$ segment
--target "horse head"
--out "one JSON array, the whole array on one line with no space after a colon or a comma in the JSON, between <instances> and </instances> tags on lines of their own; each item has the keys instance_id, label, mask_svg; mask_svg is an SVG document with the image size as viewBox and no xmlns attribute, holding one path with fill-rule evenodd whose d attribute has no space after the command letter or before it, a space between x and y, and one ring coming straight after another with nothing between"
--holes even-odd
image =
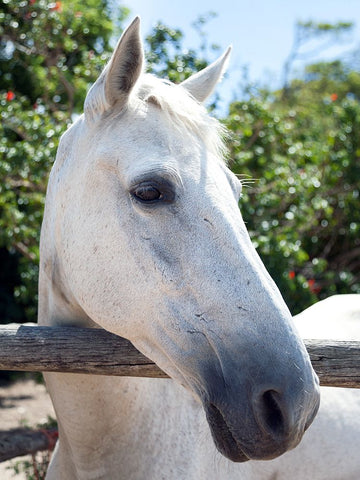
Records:
<instances>
[{"instance_id":1,"label":"horse head","mask_svg":"<svg viewBox=\"0 0 360 480\"><path fill-rule=\"evenodd\" d=\"M216 447L227 457L235 461L272 458L296 446L315 415L319 404L318 383L303 344L293 325L291 316L279 292L252 245L238 207L242 185L227 167L224 158L223 129L218 121L208 115L202 104L211 93L223 74L231 49L215 62L179 85L145 74L142 45L139 32L139 20L135 19L122 36L108 64L89 92L85 102L85 112L62 137L57 157L50 179L42 233L41 274L51 289L51 302L40 306L50 317L57 304L55 321L103 328L128 339L174 379L189 389L204 408Z\"/></svg>"}]
</instances>

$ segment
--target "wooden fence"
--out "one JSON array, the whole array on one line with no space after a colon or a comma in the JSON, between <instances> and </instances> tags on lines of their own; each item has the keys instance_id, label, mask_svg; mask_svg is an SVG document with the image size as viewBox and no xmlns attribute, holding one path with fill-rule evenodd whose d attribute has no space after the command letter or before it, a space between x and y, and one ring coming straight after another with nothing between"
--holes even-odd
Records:
<instances>
[{"instance_id":1,"label":"wooden fence","mask_svg":"<svg viewBox=\"0 0 360 480\"><path fill-rule=\"evenodd\" d=\"M82 373L101 375L130 376L143 377L166 378L166 374L150 360L139 352L129 341L101 329L93 329L73 327L46 327L12 324L0 328L0 370ZM354 388L360 388L360 341L305 340L305 344L310 356L314 368L319 377L321 385Z\"/></svg>"},{"instance_id":2,"label":"wooden fence","mask_svg":"<svg viewBox=\"0 0 360 480\"><path fill-rule=\"evenodd\" d=\"M28 324L24 325L12 324L0 327L0 370L79 373L103 375L167 378L166 374L150 360L140 353L129 341L101 329L92 329L72 327L42 327ZM360 388L360 341L305 340L305 344L310 356L312 364L320 379L321 386L330 386ZM33 430L20 428L8 431L0 431L0 462L17 456L42 450L52 450L55 444L57 431Z\"/></svg>"}]
</instances>

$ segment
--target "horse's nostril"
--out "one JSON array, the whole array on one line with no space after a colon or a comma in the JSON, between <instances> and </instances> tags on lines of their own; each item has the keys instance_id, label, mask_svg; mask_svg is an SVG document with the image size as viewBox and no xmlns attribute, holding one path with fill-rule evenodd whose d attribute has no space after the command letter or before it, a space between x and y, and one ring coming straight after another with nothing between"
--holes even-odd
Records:
<instances>
[{"instance_id":1,"label":"horse's nostril","mask_svg":"<svg viewBox=\"0 0 360 480\"><path fill-rule=\"evenodd\" d=\"M280 394L274 390L267 390L260 395L256 402L257 418L260 426L268 433L273 437L284 434L285 426L285 421L281 407L280 398Z\"/></svg>"}]
</instances>

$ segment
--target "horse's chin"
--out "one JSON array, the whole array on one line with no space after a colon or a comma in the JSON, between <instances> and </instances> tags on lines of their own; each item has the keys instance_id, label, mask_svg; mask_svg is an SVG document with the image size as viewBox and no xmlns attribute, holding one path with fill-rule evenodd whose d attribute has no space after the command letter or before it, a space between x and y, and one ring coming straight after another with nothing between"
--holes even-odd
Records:
<instances>
[{"instance_id":1,"label":"horse's chin","mask_svg":"<svg viewBox=\"0 0 360 480\"><path fill-rule=\"evenodd\" d=\"M206 409L206 414L214 442L220 453L233 462L245 462L249 460L249 458L244 452L239 444L235 439L224 419L220 411L213 404L209 404Z\"/></svg>"}]
</instances>

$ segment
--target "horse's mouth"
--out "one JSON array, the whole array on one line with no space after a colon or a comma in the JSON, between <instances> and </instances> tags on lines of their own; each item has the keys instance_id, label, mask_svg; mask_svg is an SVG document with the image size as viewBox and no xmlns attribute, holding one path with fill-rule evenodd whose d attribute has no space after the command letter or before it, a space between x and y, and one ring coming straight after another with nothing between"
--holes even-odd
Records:
<instances>
[{"instance_id":1,"label":"horse's mouth","mask_svg":"<svg viewBox=\"0 0 360 480\"><path fill-rule=\"evenodd\" d=\"M223 416L217 407L209 402L206 408L206 414L214 442L217 448L225 457L234 462L244 462L249 460L248 456L244 452L234 437Z\"/></svg>"}]
</instances>

